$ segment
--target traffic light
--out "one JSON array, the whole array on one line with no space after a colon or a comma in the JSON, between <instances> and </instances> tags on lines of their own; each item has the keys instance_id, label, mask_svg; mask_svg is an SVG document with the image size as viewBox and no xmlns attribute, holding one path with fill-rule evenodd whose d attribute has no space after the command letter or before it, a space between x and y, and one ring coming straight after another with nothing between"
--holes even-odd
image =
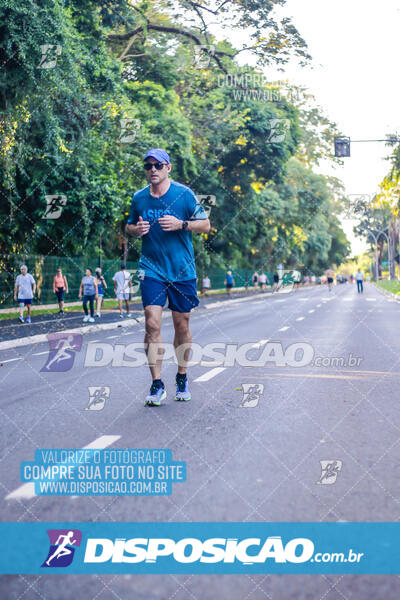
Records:
<instances>
[{"instance_id":1,"label":"traffic light","mask_svg":"<svg viewBox=\"0 0 400 600\"><path fill-rule=\"evenodd\" d=\"M334 137L335 158L336 157L350 157L350 138L348 137Z\"/></svg>"}]
</instances>

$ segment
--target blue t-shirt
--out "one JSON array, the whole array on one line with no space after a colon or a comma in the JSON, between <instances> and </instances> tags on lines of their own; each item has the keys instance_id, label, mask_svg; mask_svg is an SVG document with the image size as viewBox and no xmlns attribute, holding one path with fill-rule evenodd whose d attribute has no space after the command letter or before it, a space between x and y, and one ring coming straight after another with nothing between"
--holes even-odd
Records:
<instances>
[{"instance_id":1,"label":"blue t-shirt","mask_svg":"<svg viewBox=\"0 0 400 600\"><path fill-rule=\"evenodd\" d=\"M82 278L83 290L83 294L86 295L94 295L95 293L94 278L95 280L94 276L85 276Z\"/></svg>"},{"instance_id":2,"label":"blue t-shirt","mask_svg":"<svg viewBox=\"0 0 400 600\"><path fill-rule=\"evenodd\" d=\"M149 232L142 237L142 246L139 267L145 271L145 277L150 277L158 280L176 282L196 279L196 275L194 255L191 232L185 230L163 231L157 220L164 215L172 215L181 220L188 220L207 219L207 216L201 204L197 202L195 195L189 188L172 180L167 193L158 198L150 195L150 184L133 195L131 208L128 223L136 224L140 216L151 224Z\"/></svg>"}]
</instances>

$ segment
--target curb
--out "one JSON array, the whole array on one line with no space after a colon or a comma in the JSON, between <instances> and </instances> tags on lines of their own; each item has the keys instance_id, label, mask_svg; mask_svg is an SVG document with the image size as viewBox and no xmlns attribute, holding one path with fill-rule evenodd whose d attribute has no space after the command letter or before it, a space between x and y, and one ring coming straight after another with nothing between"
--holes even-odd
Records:
<instances>
[{"instance_id":1,"label":"curb","mask_svg":"<svg viewBox=\"0 0 400 600\"><path fill-rule=\"evenodd\" d=\"M375 289L386 296L394 299L395 301L400 302L400 295L394 294L394 293L384 289L374 283L373 286L374 284Z\"/></svg>"}]
</instances>

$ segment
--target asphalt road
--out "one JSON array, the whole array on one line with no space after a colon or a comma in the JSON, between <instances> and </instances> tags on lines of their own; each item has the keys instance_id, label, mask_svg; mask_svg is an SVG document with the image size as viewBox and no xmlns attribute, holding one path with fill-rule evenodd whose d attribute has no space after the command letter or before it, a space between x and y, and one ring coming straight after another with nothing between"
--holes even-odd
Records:
<instances>
[{"instance_id":1,"label":"asphalt road","mask_svg":"<svg viewBox=\"0 0 400 600\"><path fill-rule=\"evenodd\" d=\"M128 344L143 340L143 325L86 334L72 368L65 372L42 372L49 351L46 343L1 351L1 451L2 521L338 521L398 521L400 513L399 445L400 429L397 392L400 381L400 305L366 284L364 295L357 295L355 285L336 286L331 293L321 287L290 293L259 296L200 308L192 314L192 332L195 343L255 344L246 354L251 364L273 340L292 361L301 359L301 350L294 355L290 345L299 344L313 355L310 363L300 367L293 364L258 366L193 365L188 372L193 401L181 404L173 401L176 365L169 359L162 370L169 397L159 409L142 406L151 381L146 367L111 366L83 368L89 343ZM396 600L400 597L400 579L396 576L203 575L199 576L8 576L2 578L3 598L66 600L77 598L153 600L209 600L217 598L236 600L347 599L381 598ZM33 459L36 448L81 448L104 436L116 436L112 448L171 448L175 460L187 461L187 482L175 484L171 497L25 497L19 478L20 461ZM90 386L107 386L111 392L102 410L87 410ZM339 461L336 483L323 485L320 461ZM162 327L165 341L172 342L174 328L167 314ZM257 387L259 397L246 398L242 390L247 383Z\"/></svg>"}]
</instances>

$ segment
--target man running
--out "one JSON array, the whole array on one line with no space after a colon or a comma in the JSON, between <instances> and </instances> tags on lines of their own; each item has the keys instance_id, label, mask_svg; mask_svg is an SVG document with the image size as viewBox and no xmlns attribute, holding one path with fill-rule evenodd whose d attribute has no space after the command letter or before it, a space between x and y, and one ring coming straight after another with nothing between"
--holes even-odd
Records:
<instances>
[{"instance_id":1,"label":"man running","mask_svg":"<svg viewBox=\"0 0 400 600\"><path fill-rule=\"evenodd\" d=\"M169 155L164 149L156 148L148 151L144 158L144 166L149 185L134 194L126 231L129 235L142 238L142 247L139 267L145 272L140 284L145 316L145 348L153 381L145 403L149 406L159 406L166 397L165 387L161 377L162 358L164 351L161 334L162 309L168 298L168 306L171 310L175 333L174 344L178 362L178 372L176 376L176 401L187 401L191 399L186 372L186 366L192 338L189 326L190 311L199 304L196 287L196 273L192 237L192 233L209 233L210 223L204 210L196 200L194 193L187 187L169 179L172 166Z\"/></svg>"},{"instance_id":2,"label":"man running","mask_svg":"<svg viewBox=\"0 0 400 600\"><path fill-rule=\"evenodd\" d=\"M19 317L20 322L24 323L24 308L27 307L28 314L26 320L27 323L31 323L31 310L32 300L36 290L36 282L32 275L28 273L28 269L26 265L21 265L20 270L21 274L17 276L15 283L14 296L14 300L18 299L20 316Z\"/></svg>"},{"instance_id":3,"label":"man running","mask_svg":"<svg viewBox=\"0 0 400 600\"><path fill-rule=\"evenodd\" d=\"M332 268L328 268L330 269L327 269L325 274L327 278L327 281L329 292L332 290L335 274L334 270Z\"/></svg>"}]
</instances>

